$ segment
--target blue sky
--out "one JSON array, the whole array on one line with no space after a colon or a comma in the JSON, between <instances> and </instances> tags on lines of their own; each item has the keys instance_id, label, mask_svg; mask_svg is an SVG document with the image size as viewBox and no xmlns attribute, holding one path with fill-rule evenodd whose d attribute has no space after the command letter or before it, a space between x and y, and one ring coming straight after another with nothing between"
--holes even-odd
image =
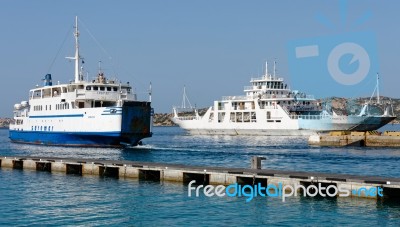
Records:
<instances>
[{"instance_id":1,"label":"blue sky","mask_svg":"<svg viewBox=\"0 0 400 227\"><path fill-rule=\"evenodd\" d=\"M265 60L272 62L276 58L278 74L285 78L293 88L299 87L317 97L338 96L352 97L369 95L373 91L374 82L366 83L354 93L345 92L349 87L339 87L328 89L331 85L329 81L306 83L295 73L290 73L288 43L298 40L311 39L315 40L349 32L372 31L376 36L376 51L374 59L378 59L381 78L381 94L393 97L400 97L398 90L400 65L397 61L400 50L400 32L398 27L400 4L395 1L348 1L346 18L341 14L339 1L326 1L316 0L302 1L280 0L257 0L251 1L221 0L217 1L157 0L139 1L131 0L109 1L99 0L78 1L74 0L64 1L44 0L38 1L4 0L0 9L1 42L0 47L2 88L1 93L0 117L11 117L13 104L27 99L28 90L39 84L46 73L51 73L54 81L67 82L73 79L73 64L63 57L73 55L73 37L71 31L63 47L63 41L73 25L76 14L85 25L81 27L81 46L86 68L91 75L96 74L98 61L101 60L106 74L115 75L122 81L129 81L136 89L140 99L147 99L147 92L149 81L153 83L153 106L156 112L171 112L171 105L177 105L181 103L183 85L186 85L191 103L201 107L212 106L212 102L226 95L242 95L243 86L248 85L250 78L262 75ZM330 27L315 18L317 14L323 15L336 26ZM366 11L372 16L361 24L353 25ZM90 33L94 36L101 47L92 39Z\"/></svg>"}]
</instances>

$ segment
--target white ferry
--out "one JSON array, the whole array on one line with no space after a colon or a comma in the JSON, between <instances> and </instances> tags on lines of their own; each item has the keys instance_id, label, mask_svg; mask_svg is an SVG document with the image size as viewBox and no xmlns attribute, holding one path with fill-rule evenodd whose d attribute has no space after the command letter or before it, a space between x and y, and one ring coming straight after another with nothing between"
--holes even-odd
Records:
<instances>
[{"instance_id":1,"label":"white ferry","mask_svg":"<svg viewBox=\"0 0 400 227\"><path fill-rule=\"evenodd\" d=\"M209 108L203 116L199 115L198 110L194 109L191 115L182 111L177 107L173 108L173 122L193 134L253 135L274 135L278 136L301 135L311 135L321 132L343 130L366 131L375 130L395 119L393 112L389 114L389 105L382 115L375 115L369 114L369 107L371 103L366 103L362 108L360 112L352 115L338 115L332 110L324 110L323 105L316 100L313 96L295 90L291 90L284 80L275 76L275 69L273 75L268 73L268 64L266 64L265 76L250 79L251 86L244 86L245 96L225 96L219 101L214 101L214 105Z\"/></svg>"},{"instance_id":2,"label":"white ferry","mask_svg":"<svg viewBox=\"0 0 400 227\"><path fill-rule=\"evenodd\" d=\"M9 126L9 137L12 142L33 144L73 146L118 147L128 145L134 146L140 144L142 139L152 136L152 110L150 101L138 101L137 97L129 83L125 84L106 78L103 72L100 70L95 80L89 81L83 80L83 67L80 63L79 43L78 18L76 17L74 36L75 40L75 56L68 59L75 60L75 81L68 84L53 84L51 74L47 74L44 79L44 86L31 89L29 93L29 100L14 105L14 117L15 123Z\"/></svg>"}]
</instances>

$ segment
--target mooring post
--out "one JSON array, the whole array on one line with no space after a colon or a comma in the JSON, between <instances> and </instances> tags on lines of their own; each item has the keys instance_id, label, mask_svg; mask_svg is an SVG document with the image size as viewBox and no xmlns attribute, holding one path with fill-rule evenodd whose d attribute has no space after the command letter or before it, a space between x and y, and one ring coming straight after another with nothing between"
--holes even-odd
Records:
<instances>
[{"instance_id":1,"label":"mooring post","mask_svg":"<svg viewBox=\"0 0 400 227\"><path fill-rule=\"evenodd\" d=\"M253 156L251 160L251 169L261 169L261 162L262 160L266 160L266 158L264 157Z\"/></svg>"}]
</instances>

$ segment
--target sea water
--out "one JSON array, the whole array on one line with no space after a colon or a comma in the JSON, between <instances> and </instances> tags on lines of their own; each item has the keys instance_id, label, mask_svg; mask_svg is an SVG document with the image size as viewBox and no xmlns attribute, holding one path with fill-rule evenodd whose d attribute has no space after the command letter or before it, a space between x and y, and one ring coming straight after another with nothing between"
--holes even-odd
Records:
<instances>
[{"instance_id":1,"label":"sea water","mask_svg":"<svg viewBox=\"0 0 400 227\"><path fill-rule=\"evenodd\" d=\"M119 225L147 226L164 225L253 225L270 224L293 225L400 225L400 201L391 201L355 198L314 198L292 197L283 202L280 198L266 197L258 197L249 202L243 197L207 197L202 194L198 197L188 197L188 187L182 183L154 182L124 179L101 178L97 176L79 176L23 170L12 170L4 168L0 170L0 225L24 226L29 225L67 225L76 226ZM7 130L0 130L0 156L23 156L85 158L107 160L127 160L185 164L190 165L239 167L250 167L250 158L255 155L266 157L262 164L264 168L303 171L310 171L396 177L400 177L400 148L348 148L314 147L308 146L306 137L205 136L190 136L177 127L155 127L153 137L144 140L145 145L138 147L122 149L77 148L25 145L10 143ZM399 127L388 125L387 129L393 130Z\"/></svg>"}]
</instances>

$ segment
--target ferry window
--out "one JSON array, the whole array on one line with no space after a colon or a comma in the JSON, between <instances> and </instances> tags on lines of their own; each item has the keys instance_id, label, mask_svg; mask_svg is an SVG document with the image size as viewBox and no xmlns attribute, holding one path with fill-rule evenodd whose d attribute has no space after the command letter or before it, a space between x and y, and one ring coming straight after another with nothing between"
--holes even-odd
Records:
<instances>
[{"instance_id":1,"label":"ferry window","mask_svg":"<svg viewBox=\"0 0 400 227\"><path fill-rule=\"evenodd\" d=\"M113 87L113 91L117 91L118 90L117 87Z\"/></svg>"},{"instance_id":2,"label":"ferry window","mask_svg":"<svg viewBox=\"0 0 400 227\"><path fill-rule=\"evenodd\" d=\"M107 87L107 91L111 91L111 87Z\"/></svg>"},{"instance_id":3,"label":"ferry window","mask_svg":"<svg viewBox=\"0 0 400 227\"><path fill-rule=\"evenodd\" d=\"M267 119L271 119L271 112L269 111L267 111Z\"/></svg>"},{"instance_id":4,"label":"ferry window","mask_svg":"<svg viewBox=\"0 0 400 227\"><path fill-rule=\"evenodd\" d=\"M128 95L129 93L130 95L131 90L129 87L127 90Z\"/></svg>"},{"instance_id":5,"label":"ferry window","mask_svg":"<svg viewBox=\"0 0 400 227\"><path fill-rule=\"evenodd\" d=\"M47 126L44 126L44 131L47 131Z\"/></svg>"},{"instance_id":6,"label":"ferry window","mask_svg":"<svg viewBox=\"0 0 400 227\"><path fill-rule=\"evenodd\" d=\"M37 126L35 126L34 128L35 132L37 130Z\"/></svg>"},{"instance_id":7,"label":"ferry window","mask_svg":"<svg viewBox=\"0 0 400 227\"><path fill-rule=\"evenodd\" d=\"M103 91L105 90L105 87L100 87L100 90Z\"/></svg>"},{"instance_id":8,"label":"ferry window","mask_svg":"<svg viewBox=\"0 0 400 227\"><path fill-rule=\"evenodd\" d=\"M93 90L97 91L99 89L97 88L99 87L95 86L94 85Z\"/></svg>"},{"instance_id":9,"label":"ferry window","mask_svg":"<svg viewBox=\"0 0 400 227\"><path fill-rule=\"evenodd\" d=\"M31 129L33 132L34 127L32 125Z\"/></svg>"},{"instance_id":10,"label":"ferry window","mask_svg":"<svg viewBox=\"0 0 400 227\"><path fill-rule=\"evenodd\" d=\"M42 126L40 126L40 131L42 131Z\"/></svg>"},{"instance_id":11,"label":"ferry window","mask_svg":"<svg viewBox=\"0 0 400 227\"><path fill-rule=\"evenodd\" d=\"M49 110L51 110L51 105L49 105Z\"/></svg>"},{"instance_id":12,"label":"ferry window","mask_svg":"<svg viewBox=\"0 0 400 227\"><path fill-rule=\"evenodd\" d=\"M91 86L87 86L86 89L87 90L91 90Z\"/></svg>"},{"instance_id":13,"label":"ferry window","mask_svg":"<svg viewBox=\"0 0 400 227\"><path fill-rule=\"evenodd\" d=\"M47 112L47 106L46 104L45 109Z\"/></svg>"}]
</instances>

